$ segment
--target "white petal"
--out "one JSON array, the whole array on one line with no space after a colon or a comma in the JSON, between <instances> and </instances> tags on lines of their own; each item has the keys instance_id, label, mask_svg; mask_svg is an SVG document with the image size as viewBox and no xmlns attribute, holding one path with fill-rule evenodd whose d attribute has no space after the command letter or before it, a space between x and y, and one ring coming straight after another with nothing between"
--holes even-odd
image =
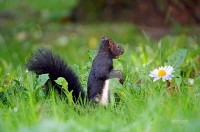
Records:
<instances>
[{"instance_id":1,"label":"white petal","mask_svg":"<svg viewBox=\"0 0 200 132\"><path fill-rule=\"evenodd\" d=\"M157 77L157 75L158 69L154 69L156 70L151 71L149 75L151 77Z\"/></svg>"},{"instance_id":2,"label":"white petal","mask_svg":"<svg viewBox=\"0 0 200 132\"><path fill-rule=\"evenodd\" d=\"M168 66L166 66L166 71L169 71L170 69L170 67Z\"/></svg>"},{"instance_id":3,"label":"white petal","mask_svg":"<svg viewBox=\"0 0 200 132\"><path fill-rule=\"evenodd\" d=\"M160 70L164 68L162 65L161 68L160 66L158 70Z\"/></svg>"},{"instance_id":4,"label":"white petal","mask_svg":"<svg viewBox=\"0 0 200 132\"><path fill-rule=\"evenodd\" d=\"M168 67L166 66L162 69L167 70Z\"/></svg>"},{"instance_id":5,"label":"white petal","mask_svg":"<svg viewBox=\"0 0 200 132\"><path fill-rule=\"evenodd\" d=\"M166 81L166 79L162 78L162 81Z\"/></svg>"},{"instance_id":6,"label":"white petal","mask_svg":"<svg viewBox=\"0 0 200 132\"><path fill-rule=\"evenodd\" d=\"M153 81L155 82L156 81L160 79L160 77L155 77Z\"/></svg>"},{"instance_id":7,"label":"white petal","mask_svg":"<svg viewBox=\"0 0 200 132\"><path fill-rule=\"evenodd\" d=\"M174 69L173 67L169 66L168 67L168 72L172 73Z\"/></svg>"},{"instance_id":8,"label":"white petal","mask_svg":"<svg viewBox=\"0 0 200 132\"><path fill-rule=\"evenodd\" d=\"M166 76L161 79L165 80L171 80L171 76Z\"/></svg>"},{"instance_id":9,"label":"white petal","mask_svg":"<svg viewBox=\"0 0 200 132\"><path fill-rule=\"evenodd\" d=\"M149 76L152 77L157 77L157 74L153 73L150 73Z\"/></svg>"},{"instance_id":10,"label":"white petal","mask_svg":"<svg viewBox=\"0 0 200 132\"><path fill-rule=\"evenodd\" d=\"M169 68L171 69L168 69L168 73L172 73L173 72L173 68Z\"/></svg>"}]
</instances>

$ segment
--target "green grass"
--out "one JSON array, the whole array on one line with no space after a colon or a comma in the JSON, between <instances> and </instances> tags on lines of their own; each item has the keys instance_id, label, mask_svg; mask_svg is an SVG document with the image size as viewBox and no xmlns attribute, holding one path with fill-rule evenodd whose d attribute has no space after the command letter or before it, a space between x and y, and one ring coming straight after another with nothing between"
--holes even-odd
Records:
<instances>
[{"instance_id":1,"label":"green grass","mask_svg":"<svg viewBox=\"0 0 200 132\"><path fill-rule=\"evenodd\" d=\"M27 16L20 12L18 16L20 20L12 21L8 20L1 28L0 33L0 103L0 131L4 132L19 131L39 131L43 132L56 131L153 131L199 131L200 113L200 37L193 35L189 35L183 32L174 31L174 34L163 37L159 40L153 40L144 34L136 27L131 24L125 23L118 24L108 23L86 24L61 24L57 22L47 22L42 17L35 21L29 20ZM117 79L111 80L112 101L108 107L98 106L95 107L88 104L82 106L71 103L64 98L60 98L55 91L45 94L40 88L36 89L39 83L34 73L26 72L25 64L31 53L36 49L43 46L47 47L51 49L69 63L79 76L84 88L86 88L88 73L92 62L91 57L92 53L91 50L97 49L99 43L103 35L107 35L115 41L121 43L125 49L125 53L119 59L114 61L114 67L123 71L126 77L124 85L119 84ZM176 51L182 48L188 49L188 54L183 64L179 67L180 73L176 71L179 78L173 78L171 87L166 87L165 82L159 81L155 82L148 76L150 71L163 65L167 65L167 59ZM188 82L189 77L195 80L193 85ZM178 92L173 88L179 82ZM115 93L121 99L117 101L114 97Z\"/></svg>"}]
</instances>

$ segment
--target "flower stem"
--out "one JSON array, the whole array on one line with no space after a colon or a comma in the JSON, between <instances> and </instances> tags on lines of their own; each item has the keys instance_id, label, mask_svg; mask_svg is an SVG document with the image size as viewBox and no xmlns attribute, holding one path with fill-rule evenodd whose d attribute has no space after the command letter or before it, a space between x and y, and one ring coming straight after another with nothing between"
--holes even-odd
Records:
<instances>
[{"instance_id":1,"label":"flower stem","mask_svg":"<svg viewBox=\"0 0 200 132\"><path fill-rule=\"evenodd\" d=\"M171 83L168 79L167 81L167 85L168 87L172 84Z\"/></svg>"}]
</instances>

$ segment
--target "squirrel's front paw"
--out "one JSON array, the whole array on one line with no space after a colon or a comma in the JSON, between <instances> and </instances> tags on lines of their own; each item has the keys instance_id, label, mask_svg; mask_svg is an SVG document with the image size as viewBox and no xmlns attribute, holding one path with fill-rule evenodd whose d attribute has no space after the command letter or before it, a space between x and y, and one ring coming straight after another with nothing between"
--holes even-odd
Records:
<instances>
[{"instance_id":1,"label":"squirrel's front paw","mask_svg":"<svg viewBox=\"0 0 200 132\"><path fill-rule=\"evenodd\" d=\"M122 78L118 81L122 84L124 83L124 78Z\"/></svg>"}]
</instances>

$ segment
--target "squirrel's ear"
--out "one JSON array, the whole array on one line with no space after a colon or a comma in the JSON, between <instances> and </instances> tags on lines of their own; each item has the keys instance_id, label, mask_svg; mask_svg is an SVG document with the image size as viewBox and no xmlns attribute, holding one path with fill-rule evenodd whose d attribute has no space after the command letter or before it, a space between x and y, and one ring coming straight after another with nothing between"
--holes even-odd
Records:
<instances>
[{"instance_id":1,"label":"squirrel's ear","mask_svg":"<svg viewBox=\"0 0 200 132\"><path fill-rule=\"evenodd\" d=\"M109 42L108 45L109 48L112 52L113 48L114 42L111 40L107 41Z\"/></svg>"},{"instance_id":2,"label":"squirrel's ear","mask_svg":"<svg viewBox=\"0 0 200 132\"><path fill-rule=\"evenodd\" d=\"M114 42L110 39L105 36L102 37L102 41L104 41L105 43L105 40L108 45L108 48L111 50L113 50L113 46Z\"/></svg>"},{"instance_id":3,"label":"squirrel's ear","mask_svg":"<svg viewBox=\"0 0 200 132\"><path fill-rule=\"evenodd\" d=\"M109 40L106 36L103 36L102 39L102 41Z\"/></svg>"}]
</instances>

